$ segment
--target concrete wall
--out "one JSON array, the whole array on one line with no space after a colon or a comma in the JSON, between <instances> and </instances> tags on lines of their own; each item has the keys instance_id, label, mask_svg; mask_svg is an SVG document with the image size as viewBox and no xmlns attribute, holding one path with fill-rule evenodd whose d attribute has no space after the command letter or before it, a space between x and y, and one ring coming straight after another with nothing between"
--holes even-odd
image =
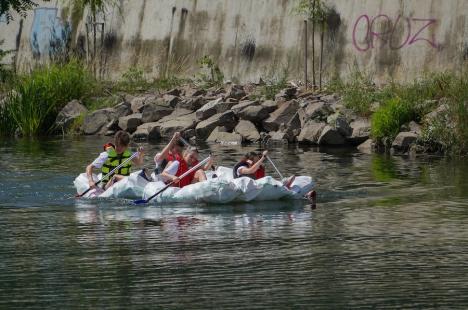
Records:
<instances>
[{"instance_id":1,"label":"concrete wall","mask_svg":"<svg viewBox=\"0 0 468 310\"><path fill-rule=\"evenodd\" d=\"M192 75L198 71L197 59L210 54L219 64L227 79L243 81L256 81L261 77L268 78L286 70L291 77L301 79L303 75L304 61L304 24L302 18L292 13L296 0L122 0L121 16L117 9L111 9L99 19L105 23L102 52L98 62L105 77L117 78L130 67L142 67L148 76L157 76L165 72ZM328 0L328 5L334 9L328 20L324 43L323 65L325 78L338 74L345 76L355 67L373 73L379 81L390 77L401 80L409 80L425 71L456 70L468 62L468 0ZM41 3L24 21L18 17L8 25L0 20L0 38L6 39L2 49L17 49L16 65L21 71L30 68L33 64L61 51L60 42L70 39L75 50L85 55L86 45L85 19L67 2L52 1ZM320 51L320 40L317 34L316 49ZM313 61L309 56L309 69ZM315 60L319 62L319 52Z\"/></svg>"}]
</instances>

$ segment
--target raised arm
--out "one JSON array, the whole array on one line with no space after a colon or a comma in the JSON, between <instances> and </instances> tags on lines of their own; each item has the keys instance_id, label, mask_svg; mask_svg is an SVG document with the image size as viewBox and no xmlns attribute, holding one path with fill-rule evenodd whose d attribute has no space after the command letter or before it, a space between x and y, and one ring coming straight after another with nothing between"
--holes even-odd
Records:
<instances>
[{"instance_id":1,"label":"raised arm","mask_svg":"<svg viewBox=\"0 0 468 310\"><path fill-rule=\"evenodd\" d=\"M143 147L139 147L137 151L139 153L136 157L132 159L132 161L135 165L140 166L143 164L144 160L144 149Z\"/></svg>"},{"instance_id":2,"label":"raised arm","mask_svg":"<svg viewBox=\"0 0 468 310\"><path fill-rule=\"evenodd\" d=\"M180 132L175 132L169 143L167 144L161 152L162 153L157 153L154 158L154 162L157 163L162 160L166 158L169 152L173 146L180 138Z\"/></svg>"}]
</instances>

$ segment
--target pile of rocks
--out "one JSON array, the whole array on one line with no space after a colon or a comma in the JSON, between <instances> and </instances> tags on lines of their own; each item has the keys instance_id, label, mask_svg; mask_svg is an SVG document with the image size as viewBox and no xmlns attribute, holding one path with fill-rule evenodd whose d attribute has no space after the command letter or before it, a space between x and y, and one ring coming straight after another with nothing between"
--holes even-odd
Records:
<instances>
[{"instance_id":1,"label":"pile of rocks","mask_svg":"<svg viewBox=\"0 0 468 310\"><path fill-rule=\"evenodd\" d=\"M125 95L121 103L112 108L104 108L90 113L76 100L71 102L60 112L56 122L57 127L66 131L77 117L86 113L81 130L84 135L112 135L118 130L124 130L130 133L134 141L157 141L171 138L174 132L181 131L186 139L197 139L211 142L232 144L255 143L295 143L317 145L330 145L337 146L346 145L357 146L360 151L367 153L374 151L377 147L370 137L371 125L369 119L358 116L345 108L338 96L326 94L301 93L294 86L284 89L276 95L275 100L253 99L259 97L253 94L255 86L230 84L221 88L211 89L207 91L186 86L174 89L162 94L148 94L137 96ZM396 138L388 143L393 153L404 153L415 148L422 129L419 124L412 122L403 126ZM438 110L427 116L427 118L440 114Z\"/></svg>"},{"instance_id":2,"label":"pile of rocks","mask_svg":"<svg viewBox=\"0 0 468 310\"><path fill-rule=\"evenodd\" d=\"M318 95L310 93L299 93L296 87L288 87L277 94L275 100L252 99L252 87L232 84L225 87L206 91L185 86L162 94L148 94L135 97L127 95L121 103L112 108L99 109L85 116L81 131L86 135L112 135L118 130L127 130L135 141L146 141L168 139L177 131L183 132L185 138L202 140L221 143L252 143L256 142L273 143L297 143L323 145L358 145L369 138L370 124L368 119L360 118L345 109L336 95ZM67 105L60 114L60 123L63 127L86 110L76 100Z\"/></svg>"}]
</instances>

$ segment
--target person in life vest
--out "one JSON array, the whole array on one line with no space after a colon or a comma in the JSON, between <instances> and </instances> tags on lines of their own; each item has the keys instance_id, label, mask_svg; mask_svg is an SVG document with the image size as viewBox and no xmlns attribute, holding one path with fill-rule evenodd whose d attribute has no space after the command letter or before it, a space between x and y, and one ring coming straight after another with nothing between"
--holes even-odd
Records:
<instances>
[{"instance_id":1,"label":"person in life vest","mask_svg":"<svg viewBox=\"0 0 468 310\"><path fill-rule=\"evenodd\" d=\"M186 172L192 167L196 165L198 162L197 158L198 154L198 149L191 147L184 151L182 158L171 161L167 165L165 169L160 175L168 182L174 182L174 186L181 188L194 183L201 182L206 180L206 176L203 168L198 169L185 177L181 179L179 177Z\"/></svg>"},{"instance_id":2,"label":"person in life vest","mask_svg":"<svg viewBox=\"0 0 468 310\"><path fill-rule=\"evenodd\" d=\"M234 166L233 171L233 178L237 178L245 176L256 180L261 178L265 176L265 169L263 163L269 151L265 151L261 154L254 152L250 152L243 156L243 158Z\"/></svg>"},{"instance_id":3,"label":"person in life vest","mask_svg":"<svg viewBox=\"0 0 468 310\"><path fill-rule=\"evenodd\" d=\"M102 176L104 176L134 154L128 149L130 138L127 132L121 130L115 134L114 138L115 148L113 143L107 143L104 147L104 151L90 164L86 168L86 172L88 179L89 185L92 189L96 187L92 177L93 170L94 168L101 169ZM138 150L139 155L135 157L129 162L114 173L114 175L104 179L102 183L105 189L109 188L113 184L127 176L130 175L132 163L140 166L143 162L144 155L142 146Z\"/></svg>"},{"instance_id":4,"label":"person in life vest","mask_svg":"<svg viewBox=\"0 0 468 310\"><path fill-rule=\"evenodd\" d=\"M180 139L181 135L180 132L175 132L171 140L162 151L154 156L154 161L156 166L155 171L155 175L161 174L164 170L169 162L176 160L181 160L182 156L184 145Z\"/></svg>"}]
</instances>

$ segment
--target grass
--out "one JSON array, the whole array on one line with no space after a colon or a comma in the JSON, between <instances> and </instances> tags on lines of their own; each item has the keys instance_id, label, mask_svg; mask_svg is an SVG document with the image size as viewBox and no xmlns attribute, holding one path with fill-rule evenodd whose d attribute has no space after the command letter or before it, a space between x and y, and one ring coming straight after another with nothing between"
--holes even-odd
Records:
<instances>
[{"instance_id":1,"label":"grass","mask_svg":"<svg viewBox=\"0 0 468 310\"><path fill-rule=\"evenodd\" d=\"M397 97L388 100L372 115L371 124L371 134L376 141L381 141L385 138L394 139L399 132L401 126L406 123L410 122L414 117L414 111L408 102Z\"/></svg>"},{"instance_id":2,"label":"grass","mask_svg":"<svg viewBox=\"0 0 468 310\"><path fill-rule=\"evenodd\" d=\"M392 81L381 87L375 85L371 76L356 70L350 77L347 83L337 78L332 80L327 87L327 91L337 93L342 96L345 106L361 116L372 117L372 128L371 135L379 143L394 138L398 133L402 125L413 120L419 123L423 123L423 133L419 142L431 149L449 153L468 154L468 79L465 75L447 72L428 74L410 83L404 84ZM448 108L429 123L424 122L425 115L438 107L443 101ZM374 106L374 102L379 104Z\"/></svg>"},{"instance_id":3,"label":"grass","mask_svg":"<svg viewBox=\"0 0 468 310\"><path fill-rule=\"evenodd\" d=\"M94 80L87 70L76 60L64 65L53 65L36 69L30 75L17 77L13 83L13 87L4 103L0 108L0 127L2 136L11 135L17 130L24 136L35 136L49 133L52 129L56 117L58 113L63 107L67 103L73 99L81 99L87 94L91 93L93 86Z\"/></svg>"}]
</instances>

